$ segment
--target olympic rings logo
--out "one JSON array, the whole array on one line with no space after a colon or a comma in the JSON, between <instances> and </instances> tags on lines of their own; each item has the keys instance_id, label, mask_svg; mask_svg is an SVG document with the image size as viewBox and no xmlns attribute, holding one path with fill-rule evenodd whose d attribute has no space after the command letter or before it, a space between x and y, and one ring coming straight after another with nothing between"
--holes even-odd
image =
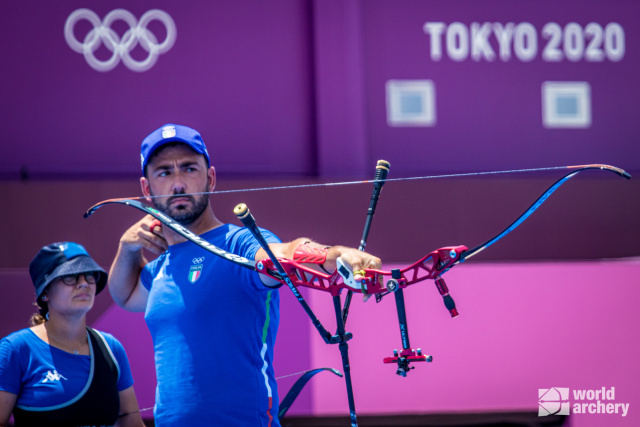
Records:
<instances>
[{"instance_id":1,"label":"olympic rings logo","mask_svg":"<svg viewBox=\"0 0 640 427\"><path fill-rule=\"evenodd\" d=\"M201 264L205 259L205 257L200 257L198 258L194 258L192 261L193 264Z\"/></svg>"},{"instance_id":2,"label":"olympic rings logo","mask_svg":"<svg viewBox=\"0 0 640 427\"><path fill-rule=\"evenodd\" d=\"M175 23L167 13L158 9L149 10L137 21L134 15L125 9L117 9L108 13L102 22L96 13L91 10L82 8L76 10L70 14L65 23L64 33L66 42L73 51L83 54L88 64L94 69L101 72L108 72L117 66L121 59L131 71L142 72L147 71L155 65L159 55L165 53L171 49L175 41L177 33ZM146 28L152 20L157 20L163 23L167 32L165 40L159 44L155 35ZM74 26L81 20L88 20L93 26L82 42L78 41L74 34ZM110 26L117 20L122 20L130 27L121 38ZM138 44L148 53L147 58L141 61L133 59L130 54ZM104 61L97 59L94 54L102 44L112 53L111 57Z\"/></svg>"}]
</instances>

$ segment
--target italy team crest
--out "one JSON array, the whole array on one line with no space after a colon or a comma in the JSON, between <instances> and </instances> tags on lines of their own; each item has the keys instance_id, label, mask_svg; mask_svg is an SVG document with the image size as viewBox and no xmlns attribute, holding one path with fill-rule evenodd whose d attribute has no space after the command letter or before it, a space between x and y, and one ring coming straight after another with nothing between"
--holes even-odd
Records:
<instances>
[{"instance_id":1,"label":"italy team crest","mask_svg":"<svg viewBox=\"0 0 640 427\"><path fill-rule=\"evenodd\" d=\"M189 275L188 273L188 278L191 283L194 283L200 278L202 271L203 266L201 264L199 265L192 265L190 268Z\"/></svg>"}]
</instances>

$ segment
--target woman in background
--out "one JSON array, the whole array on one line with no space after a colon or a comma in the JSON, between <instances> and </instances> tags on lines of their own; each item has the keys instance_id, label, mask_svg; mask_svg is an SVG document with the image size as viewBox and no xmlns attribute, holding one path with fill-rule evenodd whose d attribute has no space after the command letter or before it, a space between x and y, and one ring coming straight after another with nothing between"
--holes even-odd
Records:
<instances>
[{"instance_id":1,"label":"woman in background","mask_svg":"<svg viewBox=\"0 0 640 427\"><path fill-rule=\"evenodd\" d=\"M13 412L15 426L97 426L144 427L133 387L133 380L125 351L119 341L109 334L91 329L86 324L86 314L92 308L95 296L104 289L108 275L89 255L81 245L71 242L59 242L43 247L32 261L29 270L36 292L36 302L40 309L31 319L32 326L13 333L0 340L0 427L6 426Z\"/></svg>"}]
</instances>

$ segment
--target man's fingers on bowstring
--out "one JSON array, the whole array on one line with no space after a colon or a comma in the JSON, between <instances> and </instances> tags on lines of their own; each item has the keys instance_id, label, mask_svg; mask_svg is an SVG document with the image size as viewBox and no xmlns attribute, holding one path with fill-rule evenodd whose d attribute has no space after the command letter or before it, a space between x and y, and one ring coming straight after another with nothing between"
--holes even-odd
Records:
<instances>
[{"instance_id":1,"label":"man's fingers on bowstring","mask_svg":"<svg viewBox=\"0 0 640 427\"><path fill-rule=\"evenodd\" d=\"M164 252L168 248L168 244L164 236L161 226L157 220L150 215L148 215L128 229L121 239L123 244L131 250L138 250L143 248L157 254Z\"/></svg>"},{"instance_id":2,"label":"man's fingers on bowstring","mask_svg":"<svg viewBox=\"0 0 640 427\"><path fill-rule=\"evenodd\" d=\"M159 220L154 218L150 226L150 232L155 234L163 238L164 240L164 234L162 226L162 224Z\"/></svg>"},{"instance_id":3,"label":"man's fingers on bowstring","mask_svg":"<svg viewBox=\"0 0 640 427\"><path fill-rule=\"evenodd\" d=\"M163 252L168 248L168 244L164 235L164 230L160 221L154 218L149 227L149 232L151 235L149 239L150 243L155 246L154 249L149 248L148 249L153 251L158 254ZM158 250L154 250L156 247Z\"/></svg>"},{"instance_id":4,"label":"man's fingers on bowstring","mask_svg":"<svg viewBox=\"0 0 640 427\"><path fill-rule=\"evenodd\" d=\"M144 222L141 226L141 237L149 244L144 246L145 248L157 254L164 252L168 248L168 244L164 235L163 228L161 222L151 216L151 219L145 217Z\"/></svg>"}]
</instances>

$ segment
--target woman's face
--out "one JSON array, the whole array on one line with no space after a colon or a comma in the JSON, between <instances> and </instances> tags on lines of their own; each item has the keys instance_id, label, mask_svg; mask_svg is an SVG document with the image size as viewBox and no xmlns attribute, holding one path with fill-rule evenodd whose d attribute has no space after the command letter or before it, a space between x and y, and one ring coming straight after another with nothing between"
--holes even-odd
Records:
<instances>
[{"instance_id":1,"label":"woman's face","mask_svg":"<svg viewBox=\"0 0 640 427\"><path fill-rule=\"evenodd\" d=\"M49 312L70 315L84 315L92 308L96 292L96 285L100 272L85 273L63 276L56 279L47 287L46 292Z\"/></svg>"}]
</instances>

